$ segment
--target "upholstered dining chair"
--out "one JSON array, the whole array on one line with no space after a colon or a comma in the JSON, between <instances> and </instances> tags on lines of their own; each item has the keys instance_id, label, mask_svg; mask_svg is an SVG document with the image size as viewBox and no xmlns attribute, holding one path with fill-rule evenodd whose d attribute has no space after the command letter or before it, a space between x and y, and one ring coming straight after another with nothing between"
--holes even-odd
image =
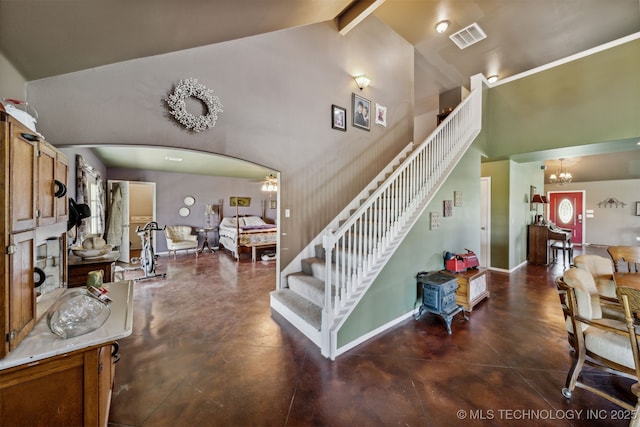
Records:
<instances>
[{"instance_id":1,"label":"upholstered dining chair","mask_svg":"<svg viewBox=\"0 0 640 427\"><path fill-rule=\"evenodd\" d=\"M640 265L640 247L630 246L609 246L607 250L613 262L615 272L622 271L625 271L620 269L621 265L620 260L627 264L626 265L627 271L636 273L640 272L638 268Z\"/></svg>"},{"instance_id":2,"label":"upholstered dining chair","mask_svg":"<svg viewBox=\"0 0 640 427\"><path fill-rule=\"evenodd\" d=\"M574 263L577 267L585 269L587 271L593 276L599 295L613 299L617 302L618 298L616 292L616 285L613 278L614 268L611 259L599 255L591 254L581 254L574 257Z\"/></svg>"},{"instance_id":3,"label":"upholstered dining chair","mask_svg":"<svg viewBox=\"0 0 640 427\"><path fill-rule=\"evenodd\" d=\"M638 359L633 320L626 316L624 321L603 318L597 289L592 275L582 268L571 267L555 280L566 319L566 328L569 335L569 341L573 348L573 363L567 375L565 386L561 392L566 399L571 398L576 387L589 391L631 411L640 407L637 400L635 406L630 405L610 392L585 383L580 380L580 375L584 366L587 365L628 378L634 379L636 383L632 386L632 391L636 397L640 396L638 381ZM628 298L624 298L625 310L629 309ZM630 425L636 426L640 419L632 421ZM630 320L633 326L628 327Z\"/></svg>"},{"instance_id":4,"label":"upholstered dining chair","mask_svg":"<svg viewBox=\"0 0 640 427\"><path fill-rule=\"evenodd\" d=\"M173 251L175 260L178 249L179 250L185 250L194 249L196 257L198 256L198 250L197 252L198 244L197 235L192 234L192 227L185 225L167 225L165 229L165 235L169 254Z\"/></svg>"}]
</instances>

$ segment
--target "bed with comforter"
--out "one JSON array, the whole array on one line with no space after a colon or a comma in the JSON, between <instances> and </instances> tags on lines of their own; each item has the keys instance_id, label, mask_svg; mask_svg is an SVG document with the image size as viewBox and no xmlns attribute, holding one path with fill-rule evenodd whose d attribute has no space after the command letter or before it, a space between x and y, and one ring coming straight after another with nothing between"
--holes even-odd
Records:
<instances>
[{"instance_id":1,"label":"bed with comforter","mask_svg":"<svg viewBox=\"0 0 640 427\"><path fill-rule=\"evenodd\" d=\"M252 260L256 261L256 247L275 246L277 242L277 228L275 224L268 224L263 219L258 216L247 216L245 217L227 217L223 218L219 225L219 243L227 249L232 252L235 258L239 259L240 250L244 247L252 249Z\"/></svg>"}]
</instances>

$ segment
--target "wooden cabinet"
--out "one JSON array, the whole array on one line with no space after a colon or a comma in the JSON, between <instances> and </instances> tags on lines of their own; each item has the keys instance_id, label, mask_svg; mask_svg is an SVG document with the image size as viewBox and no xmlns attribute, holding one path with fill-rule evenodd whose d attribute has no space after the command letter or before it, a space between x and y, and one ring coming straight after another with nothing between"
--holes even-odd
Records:
<instances>
[{"instance_id":1,"label":"wooden cabinet","mask_svg":"<svg viewBox=\"0 0 640 427\"><path fill-rule=\"evenodd\" d=\"M548 256L547 244L548 238L548 230L546 226L535 225L533 224L528 226L528 262L534 264L547 265L549 261Z\"/></svg>"},{"instance_id":2,"label":"wooden cabinet","mask_svg":"<svg viewBox=\"0 0 640 427\"><path fill-rule=\"evenodd\" d=\"M45 227L52 227L60 221L66 222L66 209L59 211L56 202L54 184L56 177L62 182L67 182L66 160L55 148L44 141L42 137L29 130L6 113L0 112L0 160L3 166L0 177L0 193L4 206L4 221L0 221L0 237L3 255L0 265L0 337L4 337L0 350L0 358L3 358L18 345L34 326L36 318L36 295L34 274L38 229L42 237L55 237L65 233L56 226L55 236L48 236ZM38 218L38 210L42 214Z\"/></svg>"},{"instance_id":3,"label":"wooden cabinet","mask_svg":"<svg viewBox=\"0 0 640 427\"><path fill-rule=\"evenodd\" d=\"M56 154L55 180L62 183L68 188L68 175L69 165L67 157L62 153L58 151ZM66 223L68 219L68 195L65 189L64 195L55 198L56 222L61 223Z\"/></svg>"},{"instance_id":4,"label":"wooden cabinet","mask_svg":"<svg viewBox=\"0 0 640 427\"><path fill-rule=\"evenodd\" d=\"M36 224L36 209L37 145L39 138L27 129L14 122L4 122L3 124L7 129L3 133L6 137L3 146L8 140L9 160L5 174L8 172L9 192L9 204L10 232L16 232L34 228Z\"/></svg>"},{"instance_id":5,"label":"wooden cabinet","mask_svg":"<svg viewBox=\"0 0 640 427\"><path fill-rule=\"evenodd\" d=\"M107 426L108 416L115 369L114 364L117 360L117 343L112 342L31 363L0 371L0 420L11 420L11 426Z\"/></svg>"},{"instance_id":6,"label":"wooden cabinet","mask_svg":"<svg viewBox=\"0 0 640 427\"><path fill-rule=\"evenodd\" d=\"M26 336L32 330L36 320L36 301L34 281L35 253L35 247L34 230L9 235L8 257L9 261L8 287L8 324L5 344L4 348L5 352L12 351Z\"/></svg>"},{"instance_id":7,"label":"wooden cabinet","mask_svg":"<svg viewBox=\"0 0 640 427\"><path fill-rule=\"evenodd\" d=\"M38 197L37 210L37 224L41 226L55 223L57 219L56 204L56 199L54 193L56 174L56 150L47 143L40 142L38 146L38 158L37 162L38 168L37 183L38 181L37 193Z\"/></svg>"},{"instance_id":8,"label":"wooden cabinet","mask_svg":"<svg viewBox=\"0 0 640 427\"><path fill-rule=\"evenodd\" d=\"M486 277L486 269L470 269L464 272L454 273L444 270L441 272L457 279L458 287L456 291L456 304L461 305L466 312L471 312L474 306L485 298L489 298L490 294Z\"/></svg>"},{"instance_id":9,"label":"wooden cabinet","mask_svg":"<svg viewBox=\"0 0 640 427\"><path fill-rule=\"evenodd\" d=\"M70 256L68 262L68 286L71 287L86 286L88 278L88 274L90 271L103 270L104 274L103 279L104 282L110 282L114 281L115 262L119 256L119 252L112 252L98 259L84 259L74 256Z\"/></svg>"}]
</instances>

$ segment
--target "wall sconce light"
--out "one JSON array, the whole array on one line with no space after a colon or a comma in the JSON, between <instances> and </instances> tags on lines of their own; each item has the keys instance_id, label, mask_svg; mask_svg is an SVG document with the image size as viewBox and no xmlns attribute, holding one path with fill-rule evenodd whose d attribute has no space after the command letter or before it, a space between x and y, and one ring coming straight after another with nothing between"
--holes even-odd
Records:
<instances>
[{"instance_id":1,"label":"wall sconce light","mask_svg":"<svg viewBox=\"0 0 640 427\"><path fill-rule=\"evenodd\" d=\"M435 29L438 33L444 33L448 28L450 24L451 23L447 20L444 20L440 21L436 24Z\"/></svg>"},{"instance_id":2,"label":"wall sconce light","mask_svg":"<svg viewBox=\"0 0 640 427\"><path fill-rule=\"evenodd\" d=\"M362 90L368 86L371 80L367 75L357 75L359 76L354 76L354 80L355 80L360 90Z\"/></svg>"}]
</instances>

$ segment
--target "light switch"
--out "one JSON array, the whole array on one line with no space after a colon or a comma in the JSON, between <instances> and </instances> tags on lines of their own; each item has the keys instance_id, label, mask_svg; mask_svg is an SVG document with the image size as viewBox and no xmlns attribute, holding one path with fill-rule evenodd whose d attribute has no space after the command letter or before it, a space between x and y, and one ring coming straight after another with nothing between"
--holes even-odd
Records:
<instances>
[{"instance_id":1,"label":"light switch","mask_svg":"<svg viewBox=\"0 0 640 427\"><path fill-rule=\"evenodd\" d=\"M285 218L289 218L290 216L290 209L285 209Z\"/></svg>"}]
</instances>

